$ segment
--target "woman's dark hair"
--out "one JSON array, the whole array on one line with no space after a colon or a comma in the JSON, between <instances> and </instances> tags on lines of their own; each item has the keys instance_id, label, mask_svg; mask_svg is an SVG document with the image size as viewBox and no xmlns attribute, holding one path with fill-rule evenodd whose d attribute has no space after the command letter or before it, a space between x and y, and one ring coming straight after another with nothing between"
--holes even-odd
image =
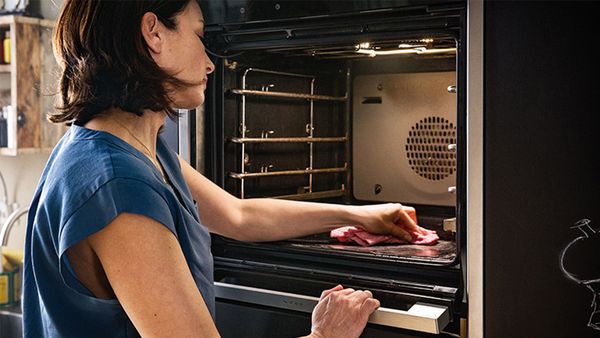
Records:
<instances>
[{"instance_id":1,"label":"woman's dark hair","mask_svg":"<svg viewBox=\"0 0 600 338\"><path fill-rule=\"evenodd\" d=\"M59 83L60 101L56 108L56 112L48 114L48 120L56 123L87 122L96 115L113 107L142 116L144 108L154 111L165 111L172 119L178 115L172 107L166 88L179 88L190 85L161 69L154 61L149 52L145 41L141 33L141 19L146 12L153 12L168 29L176 29L175 16L182 12L190 0L65 0L55 28L53 40L55 56L62 70Z\"/></svg>"}]
</instances>

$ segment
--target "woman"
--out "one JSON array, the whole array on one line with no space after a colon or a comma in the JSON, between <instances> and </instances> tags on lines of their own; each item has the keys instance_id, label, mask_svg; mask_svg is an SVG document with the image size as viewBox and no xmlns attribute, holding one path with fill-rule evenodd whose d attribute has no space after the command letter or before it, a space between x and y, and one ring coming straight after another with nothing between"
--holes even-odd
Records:
<instances>
[{"instance_id":1,"label":"woman","mask_svg":"<svg viewBox=\"0 0 600 338\"><path fill-rule=\"evenodd\" d=\"M50 119L56 123L73 123L49 158L32 203L27 229L23 304L25 337L218 337L214 322L215 306L209 232L244 241L272 241L328 231L341 225L355 224L373 233L390 233L400 237L411 238L397 223L414 230L419 230L400 205L348 206L267 199L240 200L222 190L168 150L159 133L166 117L177 118L171 107L193 108L203 104L207 76L215 69L203 47L204 23L201 10L195 0L151 0L143 1L65 0L54 34L55 53L62 70L60 82L61 103ZM356 291L338 286L324 292L313 314L312 337L357 337L365 326L368 317L380 304L369 291Z\"/></svg>"}]
</instances>

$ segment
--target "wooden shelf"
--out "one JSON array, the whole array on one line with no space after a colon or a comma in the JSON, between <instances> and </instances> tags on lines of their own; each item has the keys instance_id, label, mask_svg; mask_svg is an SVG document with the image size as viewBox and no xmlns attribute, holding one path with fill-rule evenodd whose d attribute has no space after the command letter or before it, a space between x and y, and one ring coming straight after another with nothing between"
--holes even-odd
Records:
<instances>
[{"instance_id":1,"label":"wooden shelf","mask_svg":"<svg viewBox=\"0 0 600 338\"><path fill-rule=\"evenodd\" d=\"M16 149L12 148L0 147L0 156L15 156L19 155L42 154L50 154L53 150L53 148L22 148Z\"/></svg>"},{"instance_id":2,"label":"wooden shelf","mask_svg":"<svg viewBox=\"0 0 600 338\"><path fill-rule=\"evenodd\" d=\"M10 26L10 24L18 23L29 24L38 24L42 26L49 27L53 27L54 22L50 20L24 16L20 15L0 15L0 27L5 27Z\"/></svg>"},{"instance_id":3,"label":"wooden shelf","mask_svg":"<svg viewBox=\"0 0 600 338\"><path fill-rule=\"evenodd\" d=\"M18 150L13 148L7 148L3 147L1 148L0 149L0 155L3 156L15 156L18 154Z\"/></svg>"},{"instance_id":4,"label":"wooden shelf","mask_svg":"<svg viewBox=\"0 0 600 338\"><path fill-rule=\"evenodd\" d=\"M8 156L45 151L42 149L52 149L66 130L65 126L54 125L47 121L46 116L48 112L53 110L55 98L52 94L56 85L58 69L52 50L52 33L53 21L36 18L14 15L0 16L0 29L10 32L11 65L0 64L0 74L8 74L10 77L2 76L2 81L9 85L3 88L9 88L9 96L3 95L4 104L10 105L15 108L17 116L12 123L19 124L11 126L17 130L13 142L17 149L0 148L0 155Z\"/></svg>"}]
</instances>

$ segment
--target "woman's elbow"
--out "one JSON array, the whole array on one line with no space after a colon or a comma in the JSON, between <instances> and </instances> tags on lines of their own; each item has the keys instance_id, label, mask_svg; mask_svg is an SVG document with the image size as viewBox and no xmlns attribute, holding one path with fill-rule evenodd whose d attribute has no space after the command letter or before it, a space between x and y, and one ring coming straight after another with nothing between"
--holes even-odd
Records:
<instances>
[{"instance_id":1,"label":"woman's elbow","mask_svg":"<svg viewBox=\"0 0 600 338\"><path fill-rule=\"evenodd\" d=\"M244 225L244 218L241 204L242 200L233 201L230 205L226 206L222 213L208 210L200 213L200 221L208 228L210 232L226 237L240 241L247 241L251 240L246 232L246 228Z\"/></svg>"}]
</instances>

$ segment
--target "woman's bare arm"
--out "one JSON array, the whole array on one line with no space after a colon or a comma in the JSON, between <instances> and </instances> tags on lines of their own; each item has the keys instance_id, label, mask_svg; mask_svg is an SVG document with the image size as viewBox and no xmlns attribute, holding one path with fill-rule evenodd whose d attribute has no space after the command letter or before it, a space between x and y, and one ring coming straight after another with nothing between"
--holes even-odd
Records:
<instances>
[{"instance_id":1,"label":"woman's bare arm","mask_svg":"<svg viewBox=\"0 0 600 338\"><path fill-rule=\"evenodd\" d=\"M292 201L266 198L258 199L238 199L225 191L196 171L186 162L180 159L183 174L195 200L199 201L198 205L202 221L212 232L243 241L268 241L285 239L329 231L337 227L347 225L356 225L374 233L390 233L396 236L410 240L410 235L394 223L403 222L409 227L417 226L399 204L386 204L367 206L353 206L321 203Z\"/></svg>"},{"instance_id":2,"label":"woman's bare arm","mask_svg":"<svg viewBox=\"0 0 600 338\"><path fill-rule=\"evenodd\" d=\"M141 336L146 337L220 337L204 301L194 281L176 237L163 225L147 217L134 214L121 214L102 230L88 237L90 246L98 257L114 292L122 306Z\"/></svg>"}]
</instances>

